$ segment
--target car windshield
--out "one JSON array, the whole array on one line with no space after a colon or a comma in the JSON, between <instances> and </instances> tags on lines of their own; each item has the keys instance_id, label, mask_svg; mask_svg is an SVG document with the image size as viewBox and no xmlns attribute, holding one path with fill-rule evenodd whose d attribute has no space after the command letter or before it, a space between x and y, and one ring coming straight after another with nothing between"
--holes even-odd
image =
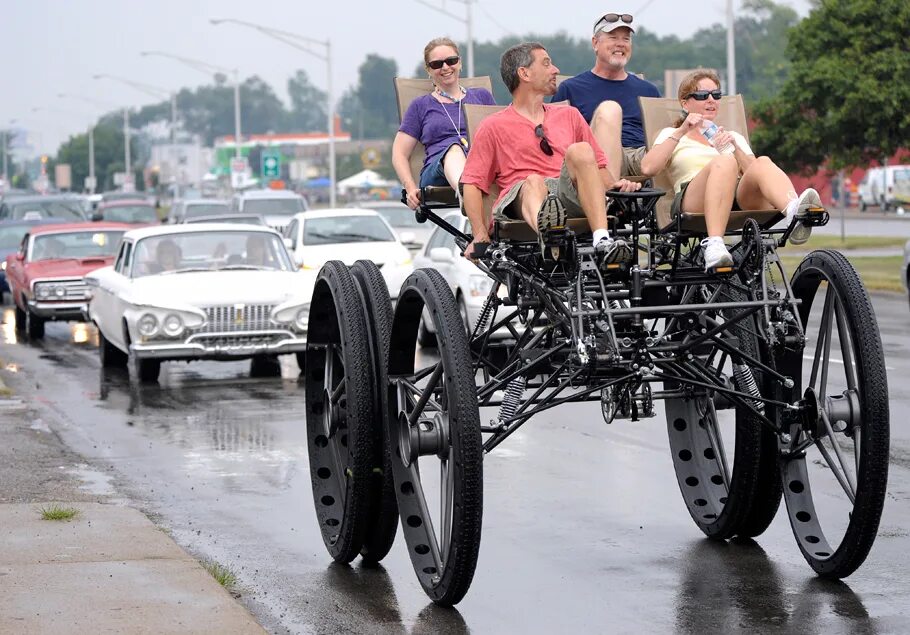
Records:
<instances>
[{"instance_id":1,"label":"car windshield","mask_svg":"<svg viewBox=\"0 0 910 635\"><path fill-rule=\"evenodd\" d=\"M905 170L896 170L894 174L894 180L895 184L910 184L910 168Z\"/></svg>"},{"instance_id":2,"label":"car windshield","mask_svg":"<svg viewBox=\"0 0 910 635\"><path fill-rule=\"evenodd\" d=\"M319 245L358 242L377 242L396 241L388 226L377 216L352 215L350 216L337 216L317 218L307 218L304 224L303 245Z\"/></svg>"},{"instance_id":3,"label":"car windshield","mask_svg":"<svg viewBox=\"0 0 910 635\"><path fill-rule=\"evenodd\" d=\"M197 217L224 213L228 211L228 205L225 203L201 203L197 204L187 205L185 211L185 218L189 219Z\"/></svg>"},{"instance_id":4,"label":"car windshield","mask_svg":"<svg viewBox=\"0 0 910 635\"><path fill-rule=\"evenodd\" d=\"M105 207L102 212L104 220L112 222L135 223L157 223L159 220L155 208L148 205L116 205L118 206Z\"/></svg>"},{"instance_id":5,"label":"car windshield","mask_svg":"<svg viewBox=\"0 0 910 635\"><path fill-rule=\"evenodd\" d=\"M284 244L279 236L269 231L198 231L151 236L138 241L134 251L132 273L133 278L159 274L170 274L206 270L233 270L237 269L289 271L293 269Z\"/></svg>"},{"instance_id":6,"label":"car windshield","mask_svg":"<svg viewBox=\"0 0 910 635\"><path fill-rule=\"evenodd\" d=\"M62 233L44 234L35 235L32 239L29 261L58 259L102 257L113 256L124 233L124 230L106 230L102 231L85 230Z\"/></svg>"},{"instance_id":7,"label":"car windshield","mask_svg":"<svg viewBox=\"0 0 910 635\"><path fill-rule=\"evenodd\" d=\"M70 221L83 221L85 217L78 201L72 200L32 200L28 201L10 201L11 213L9 218L19 220L31 220L45 218L61 218Z\"/></svg>"},{"instance_id":8,"label":"car windshield","mask_svg":"<svg viewBox=\"0 0 910 635\"><path fill-rule=\"evenodd\" d=\"M253 214L268 215L277 215L290 216L306 210L302 198L294 198L254 199L245 199L242 211Z\"/></svg>"},{"instance_id":9,"label":"car windshield","mask_svg":"<svg viewBox=\"0 0 910 635\"><path fill-rule=\"evenodd\" d=\"M22 239L29 230L31 226L23 224L14 224L10 225L0 224L0 250L5 251L17 250L22 240Z\"/></svg>"},{"instance_id":10,"label":"car windshield","mask_svg":"<svg viewBox=\"0 0 910 635\"><path fill-rule=\"evenodd\" d=\"M427 226L417 221L414 211L402 204L401 206L380 206L372 207L365 205L365 209L371 209L381 215L395 228L421 228Z\"/></svg>"},{"instance_id":11,"label":"car windshield","mask_svg":"<svg viewBox=\"0 0 910 635\"><path fill-rule=\"evenodd\" d=\"M226 214L217 216L209 216L187 219L186 223L220 223L243 224L264 225L263 219L259 216L253 215Z\"/></svg>"}]
</instances>

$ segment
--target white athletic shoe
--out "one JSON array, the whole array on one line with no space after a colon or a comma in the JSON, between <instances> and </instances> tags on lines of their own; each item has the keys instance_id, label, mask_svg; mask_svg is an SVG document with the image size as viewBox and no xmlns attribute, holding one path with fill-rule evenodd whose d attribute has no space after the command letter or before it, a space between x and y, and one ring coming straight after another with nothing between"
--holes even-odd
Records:
<instances>
[{"instance_id":1,"label":"white athletic shoe","mask_svg":"<svg viewBox=\"0 0 910 635\"><path fill-rule=\"evenodd\" d=\"M721 237L712 237L702 240L700 244L704 251L705 269L706 273L717 267L729 266L733 266L733 259Z\"/></svg>"},{"instance_id":2,"label":"white athletic shoe","mask_svg":"<svg viewBox=\"0 0 910 635\"><path fill-rule=\"evenodd\" d=\"M799 195L796 204L795 215L797 219L804 218L807 214L808 209L814 207L823 207L817 191L812 188L808 188ZM797 223L789 237L789 242L795 245L805 244L811 235L812 227L801 223Z\"/></svg>"}]
</instances>

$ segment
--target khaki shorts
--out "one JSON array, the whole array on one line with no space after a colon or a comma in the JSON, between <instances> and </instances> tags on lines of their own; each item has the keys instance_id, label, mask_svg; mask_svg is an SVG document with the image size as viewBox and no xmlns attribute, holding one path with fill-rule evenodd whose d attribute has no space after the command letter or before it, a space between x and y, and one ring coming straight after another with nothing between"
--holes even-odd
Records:
<instances>
[{"instance_id":1,"label":"khaki shorts","mask_svg":"<svg viewBox=\"0 0 910 635\"><path fill-rule=\"evenodd\" d=\"M564 161L559 176L559 178L548 177L544 179L550 194L556 195L563 204L568 218L581 218L585 216L579 200L577 190L568 173L567 166ZM520 181L509 188L493 209L493 216L495 220L510 219L522 219L521 213L517 198L524 181Z\"/></svg>"},{"instance_id":2,"label":"khaki shorts","mask_svg":"<svg viewBox=\"0 0 910 635\"><path fill-rule=\"evenodd\" d=\"M620 178L630 176L642 176L641 171L641 162L646 153L646 147L622 147L622 161Z\"/></svg>"}]
</instances>

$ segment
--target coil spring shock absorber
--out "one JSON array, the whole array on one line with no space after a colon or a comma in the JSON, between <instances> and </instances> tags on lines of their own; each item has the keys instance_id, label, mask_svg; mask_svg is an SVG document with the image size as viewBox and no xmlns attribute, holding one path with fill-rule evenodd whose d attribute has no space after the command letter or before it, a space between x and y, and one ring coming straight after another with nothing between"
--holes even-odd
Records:
<instances>
[{"instance_id":1,"label":"coil spring shock absorber","mask_svg":"<svg viewBox=\"0 0 910 635\"><path fill-rule=\"evenodd\" d=\"M478 334L483 333L486 327L495 305L499 286L499 282L495 282L490 292L485 300L480 313L471 334L471 340L478 336Z\"/></svg>"},{"instance_id":2,"label":"coil spring shock absorber","mask_svg":"<svg viewBox=\"0 0 910 635\"><path fill-rule=\"evenodd\" d=\"M743 364L733 364L733 370L734 380L739 391L750 394L755 397L761 397L754 375L751 368ZM759 413L764 414L764 405L762 401L753 400L749 402Z\"/></svg>"},{"instance_id":3,"label":"coil spring shock absorber","mask_svg":"<svg viewBox=\"0 0 910 635\"><path fill-rule=\"evenodd\" d=\"M527 378L522 375L512 379L507 386L498 415L498 421L500 424L514 415L520 404L526 386Z\"/></svg>"}]
</instances>

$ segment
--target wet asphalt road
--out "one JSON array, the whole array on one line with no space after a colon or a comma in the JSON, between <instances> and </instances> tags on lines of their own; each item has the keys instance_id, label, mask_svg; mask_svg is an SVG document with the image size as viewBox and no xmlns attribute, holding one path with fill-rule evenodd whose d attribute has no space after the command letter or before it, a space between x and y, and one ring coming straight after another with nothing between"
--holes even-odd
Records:
<instances>
[{"instance_id":1,"label":"wet asphalt road","mask_svg":"<svg viewBox=\"0 0 910 635\"><path fill-rule=\"evenodd\" d=\"M232 566L239 574L243 599L267 628L275 632L463 633L652 632L727 633L737 631L812 633L906 632L910 608L910 507L910 438L904 413L910 409L910 312L903 296L875 296L874 301L884 340L891 392L892 460L888 499L879 536L867 563L844 583L827 583L815 577L800 555L783 511L757 543L719 544L706 540L693 524L680 497L668 450L662 407L652 420L604 425L597 404L567 405L540 415L485 459L485 503L483 543L473 587L455 611L432 606L416 581L401 536L380 569L331 565L317 530L310 489L301 388L293 358L284 358L281 379L250 379L248 362L165 363L160 385L135 387L124 373L101 373L94 329L81 324L49 324L43 343L16 343L11 307L5 307L0 335L3 361L15 374L11 383L72 446L110 474L119 490L138 502L189 551Z\"/></svg>"}]
</instances>

